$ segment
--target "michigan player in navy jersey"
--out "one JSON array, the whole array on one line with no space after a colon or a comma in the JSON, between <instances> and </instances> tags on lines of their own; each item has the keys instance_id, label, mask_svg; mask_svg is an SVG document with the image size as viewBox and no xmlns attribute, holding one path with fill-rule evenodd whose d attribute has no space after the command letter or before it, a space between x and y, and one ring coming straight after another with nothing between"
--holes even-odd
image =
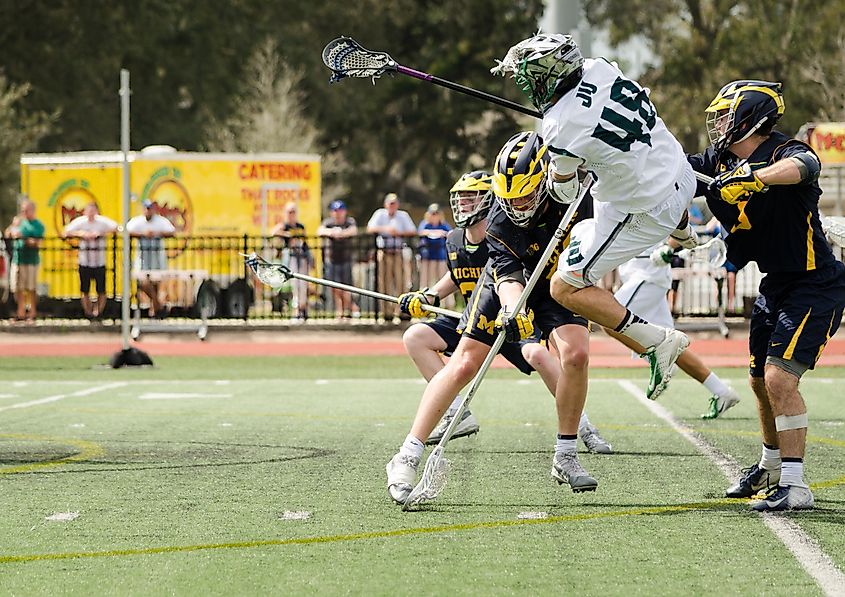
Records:
<instances>
[{"instance_id":1,"label":"michigan player in navy jersey","mask_svg":"<svg viewBox=\"0 0 845 597\"><path fill-rule=\"evenodd\" d=\"M488 260L488 245L485 238L492 199L489 174L478 171L464 174L451 190L451 204L456 227L447 238L449 273L432 287L400 296L400 309L417 318L425 317L421 303L438 305L441 299L456 291L460 291L468 305L461 320L443 316L411 326L403 337L406 348L420 371L427 380L434 380L430 387L442 397L453 397L477 372L499 332L495 327L500 305L489 269L484 267ZM462 399L457 395L425 442L414 433L424 410L422 402L414 427L400 449L387 465L389 495L398 503L403 503L413 486L424 443L438 443ZM529 335L515 343L506 343L501 350L502 355L524 373L529 374L536 369L553 396L558 385L561 372L558 359L539 343L540 333ZM578 433L590 452L611 453L612 449L582 411L578 421ZM469 435L478 431L478 421L466 410L452 438ZM450 361L444 365L441 354L452 355Z\"/></svg>"},{"instance_id":2,"label":"michigan player in navy jersey","mask_svg":"<svg viewBox=\"0 0 845 597\"><path fill-rule=\"evenodd\" d=\"M838 330L845 305L845 266L835 259L824 237L818 211L820 161L809 146L772 129L785 110L780 83L743 80L726 84L706 109L711 145L703 153L687 156L695 170L716 178L709 187L699 183L699 192L706 193L709 208L729 233L726 239L729 260L739 268L754 260L764 274L751 316L749 343L750 357L750 384L757 398L763 443L761 460L746 470L740 480L726 491L729 497L749 497L764 489L770 490L765 499L755 502L752 507L759 512L813 508L813 495L804 480L803 463L808 422L806 406L798 388L801 376L815 365L830 337Z\"/></svg>"}]
</instances>

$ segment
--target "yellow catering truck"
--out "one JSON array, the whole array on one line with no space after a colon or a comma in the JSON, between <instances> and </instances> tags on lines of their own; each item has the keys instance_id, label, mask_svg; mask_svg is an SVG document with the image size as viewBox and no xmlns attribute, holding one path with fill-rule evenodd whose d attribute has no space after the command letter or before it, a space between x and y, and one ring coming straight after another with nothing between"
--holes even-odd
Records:
<instances>
[{"instance_id":1,"label":"yellow catering truck","mask_svg":"<svg viewBox=\"0 0 845 597\"><path fill-rule=\"evenodd\" d=\"M298 204L300 218L310 236L315 233L322 217L320 157L316 155L275 153L247 154L180 152L166 146L154 146L129 154L131 213L124 215L122 207L122 152L82 152L47 154L24 154L21 158L21 191L37 204L39 218L45 223L46 237L59 237L66 224L81 214L86 204L96 202L102 214L121 223L141 212L141 202L148 199L157 204L159 213L173 222L178 236L167 244L169 271L201 271L225 294L227 286L237 283L241 289L249 286L244 280L243 263L237 253L264 237L284 218L284 207L289 201ZM78 283L67 273L76 269L76 242L55 240L58 250L43 250L40 293L53 298L75 298L79 296ZM118 257L108 271L107 286L120 295L120 261Z\"/></svg>"}]
</instances>

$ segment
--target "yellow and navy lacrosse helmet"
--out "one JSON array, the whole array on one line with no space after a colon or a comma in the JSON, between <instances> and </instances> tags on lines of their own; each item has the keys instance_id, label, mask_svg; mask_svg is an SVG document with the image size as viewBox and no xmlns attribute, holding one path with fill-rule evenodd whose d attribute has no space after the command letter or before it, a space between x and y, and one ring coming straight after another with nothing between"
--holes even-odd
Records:
<instances>
[{"instance_id":1,"label":"yellow and navy lacrosse helmet","mask_svg":"<svg viewBox=\"0 0 845 597\"><path fill-rule=\"evenodd\" d=\"M464 228L470 227L487 217L492 204L491 173L480 170L475 170L462 175L450 190L450 202L454 221L457 227Z\"/></svg>"},{"instance_id":2,"label":"yellow and navy lacrosse helmet","mask_svg":"<svg viewBox=\"0 0 845 597\"><path fill-rule=\"evenodd\" d=\"M706 109L708 135L717 155L721 155L730 145L744 140L759 130L770 130L784 113L784 105L781 83L753 80L737 80L724 86Z\"/></svg>"},{"instance_id":3,"label":"yellow and navy lacrosse helmet","mask_svg":"<svg viewBox=\"0 0 845 597\"><path fill-rule=\"evenodd\" d=\"M545 201L547 193L544 181L549 165L549 154L542 138L536 132L521 132L510 138L501 149L496 159L492 183L493 193L508 217L516 226L527 227L530 223L532 218Z\"/></svg>"}]
</instances>

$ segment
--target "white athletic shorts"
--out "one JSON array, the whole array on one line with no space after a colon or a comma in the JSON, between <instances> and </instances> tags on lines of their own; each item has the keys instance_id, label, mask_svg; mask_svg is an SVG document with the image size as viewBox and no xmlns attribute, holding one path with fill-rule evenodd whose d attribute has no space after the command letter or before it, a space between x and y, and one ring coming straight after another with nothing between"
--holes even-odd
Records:
<instances>
[{"instance_id":1,"label":"white athletic shorts","mask_svg":"<svg viewBox=\"0 0 845 597\"><path fill-rule=\"evenodd\" d=\"M667 298L667 289L644 280L632 279L622 285L614 295L618 302L643 319L648 322L666 328L674 329L674 324Z\"/></svg>"},{"instance_id":2,"label":"white athletic shorts","mask_svg":"<svg viewBox=\"0 0 845 597\"><path fill-rule=\"evenodd\" d=\"M557 273L565 283L579 288L594 285L612 270L657 244L666 240L679 224L695 193L696 181L692 168L684 160L682 172L674 187L674 193L648 212L632 214L622 212L605 202L594 202L594 218L581 221L572 228L570 242L563 258L559 259Z\"/></svg>"}]
</instances>

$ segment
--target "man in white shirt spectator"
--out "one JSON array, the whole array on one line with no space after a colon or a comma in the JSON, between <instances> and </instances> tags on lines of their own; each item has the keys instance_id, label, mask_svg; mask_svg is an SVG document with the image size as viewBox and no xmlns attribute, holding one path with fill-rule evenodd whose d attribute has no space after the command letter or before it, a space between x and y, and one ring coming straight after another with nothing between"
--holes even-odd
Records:
<instances>
[{"instance_id":1,"label":"man in white shirt spectator","mask_svg":"<svg viewBox=\"0 0 845 597\"><path fill-rule=\"evenodd\" d=\"M167 269L167 259L164 246L163 238L174 236L176 231L174 225L166 218L157 214L157 204L146 198L142 203L144 213L127 221L126 228L132 238L138 238L138 247L140 255L140 269L139 287L150 299L152 305L149 313L150 317L165 316L159 293L160 280L152 280L148 272Z\"/></svg>"},{"instance_id":2,"label":"man in white shirt spectator","mask_svg":"<svg viewBox=\"0 0 845 597\"><path fill-rule=\"evenodd\" d=\"M105 310L106 300L105 278L106 264L106 236L115 232L118 227L116 222L98 213L98 206L94 201L85 206L83 215L72 220L63 230L63 237L74 237L79 239L78 254L81 302L85 317L89 319L101 318ZM96 309L89 294L92 280L95 284L97 296Z\"/></svg>"},{"instance_id":3,"label":"man in white shirt spectator","mask_svg":"<svg viewBox=\"0 0 845 597\"><path fill-rule=\"evenodd\" d=\"M395 297L410 290L410 278L406 276L403 253L406 237L417 236L417 229L408 212L399 209L399 199L395 193L388 193L384 200L384 207L376 210L368 222L367 233L376 234L378 277L378 291ZM399 314L397 303L383 303L385 321L390 321Z\"/></svg>"}]
</instances>

